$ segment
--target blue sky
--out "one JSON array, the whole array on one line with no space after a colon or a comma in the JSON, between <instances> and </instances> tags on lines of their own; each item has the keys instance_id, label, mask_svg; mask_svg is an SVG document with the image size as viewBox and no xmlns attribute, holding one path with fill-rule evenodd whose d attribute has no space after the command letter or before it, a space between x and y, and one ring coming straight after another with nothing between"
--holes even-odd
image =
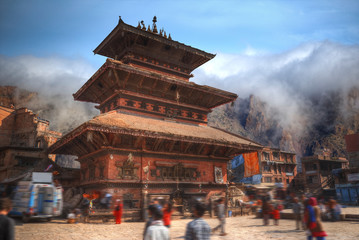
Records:
<instances>
[{"instance_id":1,"label":"blue sky","mask_svg":"<svg viewBox=\"0 0 359 240\"><path fill-rule=\"evenodd\" d=\"M253 94L258 97L277 113L283 126L288 126L299 134L307 129L311 122L314 109L308 101L312 96L321 96L334 91L340 92L344 104L351 89L359 87L359 0L306 0L258 1L254 0L220 1L179 1L81 0L0 0L0 85L15 85L21 88L38 92L40 98L39 102L29 103L29 109L41 109L42 104L51 103L54 108L52 113L41 117L49 119L56 130L67 129L68 125L77 126L99 112L94 109L73 100L72 94L78 90L105 61L105 57L96 55L92 52L117 24L119 15L126 24L137 26L138 21L144 20L146 25L152 24L152 18L156 15L158 20L157 26L164 29L175 40L205 51L216 54L215 58L194 71L194 77L191 81L237 93L241 99ZM359 102L352 103L353 109L359 111ZM320 120L320 114L315 114Z\"/></svg>"},{"instance_id":2,"label":"blue sky","mask_svg":"<svg viewBox=\"0 0 359 240\"><path fill-rule=\"evenodd\" d=\"M32 55L40 57L55 56L70 58L82 58L91 63L95 67L99 67L104 61L103 57L93 55L92 51L107 35L116 26L119 15L127 23L136 26L139 20L144 20L146 25L150 24L154 15L158 18L158 26L170 33L173 39L212 53L226 53L235 54L249 52L253 49L266 53L277 53L288 50L306 42L327 40L351 45L359 43L359 1L340 0L336 1L304 1L198 1L149 1L71 0L52 1L46 0L0 0L0 54L7 56Z\"/></svg>"}]
</instances>

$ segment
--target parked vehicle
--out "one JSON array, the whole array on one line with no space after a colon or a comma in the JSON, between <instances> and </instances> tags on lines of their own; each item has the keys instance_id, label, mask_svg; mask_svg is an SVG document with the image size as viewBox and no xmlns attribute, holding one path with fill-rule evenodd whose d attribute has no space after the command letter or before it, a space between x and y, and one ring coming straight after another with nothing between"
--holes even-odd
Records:
<instances>
[{"instance_id":1,"label":"parked vehicle","mask_svg":"<svg viewBox=\"0 0 359 240\"><path fill-rule=\"evenodd\" d=\"M62 190L61 186L55 186L52 180L52 173L38 173L34 172L32 176L32 181L20 181L17 186L14 194L12 199L13 207L9 214L11 216L15 216L22 217L23 221L27 223L30 219L37 218L46 219L51 222L52 217L61 215L63 204L62 194Z\"/></svg>"}]
</instances>

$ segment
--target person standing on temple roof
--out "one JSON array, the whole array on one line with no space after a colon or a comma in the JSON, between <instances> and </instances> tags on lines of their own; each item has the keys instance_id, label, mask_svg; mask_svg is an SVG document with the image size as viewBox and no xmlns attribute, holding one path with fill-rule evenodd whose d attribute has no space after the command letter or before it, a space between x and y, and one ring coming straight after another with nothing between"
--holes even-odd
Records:
<instances>
[{"instance_id":1,"label":"person standing on temple roof","mask_svg":"<svg viewBox=\"0 0 359 240\"><path fill-rule=\"evenodd\" d=\"M8 217L7 216L12 207L12 204L9 198L0 198L0 240L13 240L15 239L14 228L15 225L14 220Z\"/></svg>"},{"instance_id":2,"label":"person standing on temple roof","mask_svg":"<svg viewBox=\"0 0 359 240\"><path fill-rule=\"evenodd\" d=\"M214 228L213 228L212 232L214 232L221 228L221 232L220 236L224 236L228 234L225 231L225 211L224 200L225 199L221 198L218 200L217 209L217 217L219 221L219 225Z\"/></svg>"},{"instance_id":3,"label":"person standing on temple roof","mask_svg":"<svg viewBox=\"0 0 359 240\"><path fill-rule=\"evenodd\" d=\"M122 204L120 199L117 199L116 201L116 205L114 210L113 213L114 217L115 215L116 224L121 224L121 220L123 211L123 204Z\"/></svg>"},{"instance_id":4,"label":"person standing on temple roof","mask_svg":"<svg viewBox=\"0 0 359 240\"><path fill-rule=\"evenodd\" d=\"M195 219L188 223L186 227L185 238L185 240L209 240L210 238L211 229L207 222L201 217L205 214L206 207L203 203L196 201L193 206L192 209L193 214Z\"/></svg>"}]
</instances>

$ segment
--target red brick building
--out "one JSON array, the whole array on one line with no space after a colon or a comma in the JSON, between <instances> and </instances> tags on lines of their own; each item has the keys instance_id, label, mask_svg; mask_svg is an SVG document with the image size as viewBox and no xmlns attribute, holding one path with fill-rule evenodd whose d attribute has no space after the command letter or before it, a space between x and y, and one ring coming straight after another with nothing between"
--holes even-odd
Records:
<instances>
[{"instance_id":1,"label":"red brick building","mask_svg":"<svg viewBox=\"0 0 359 240\"><path fill-rule=\"evenodd\" d=\"M6 179L15 178L35 169L39 169L43 170L45 165L49 163L49 158L54 162L55 156L47 154L46 149L61 137L61 133L49 130L49 121L39 118L31 111L25 108L21 108L17 109L0 106L0 182Z\"/></svg>"},{"instance_id":2,"label":"red brick building","mask_svg":"<svg viewBox=\"0 0 359 240\"><path fill-rule=\"evenodd\" d=\"M116 198L122 198L127 208L143 209L151 198L172 199L178 207L188 211L188 203L191 198L196 197L207 199L214 195L224 194L226 190L227 174L227 163L234 155L260 150L261 146L244 138L207 125L207 115L214 107L234 101L238 95L203 85L198 85L190 81L192 71L214 57L214 55L172 40L165 32L157 30L155 18L152 28L145 28L143 23L135 27L126 24L120 19L118 24L93 52L108 57L104 64L74 95L75 100L97 103L101 114L84 123L66 135L51 147L51 152L78 156L81 166L81 185L86 192L99 191L103 194L110 193Z\"/></svg>"},{"instance_id":3,"label":"red brick building","mask_svg":"<svg viewBox=\"0 0 359 240\"><path fill-rule=\"evenodd\" d=\"M266 147L260 152L261 158L262 182L263 183L276 184L285 188L289 187L292 183L293 180L297 174L297 164L296 157L295 153L288 152L282 151L278 149L270 148Z\"/></svg>"},{"instance_id":4,"label":"red brick building","mask_svg":"<svg viewBox=\"0 0 359 240\"><path fill-rule=\"evenodd\" d=\"M345 136L346 148L348 154L349 166L349 167L354 168L359 168L359 133L355 133L357 134L353 134L347 135Z\"/></svg>"}]
</instances>

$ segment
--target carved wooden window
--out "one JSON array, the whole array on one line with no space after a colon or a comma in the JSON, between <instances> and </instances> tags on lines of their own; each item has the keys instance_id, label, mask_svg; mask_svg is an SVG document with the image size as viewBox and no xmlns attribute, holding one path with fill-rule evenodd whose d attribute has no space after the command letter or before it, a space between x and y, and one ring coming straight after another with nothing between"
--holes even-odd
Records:
<instances>
[{"instance_id":1,"label":"carved wooden window","mask_svg":"<svg viewBox=\"0 0 359 240\"><path fill-rule=\"evenodd\" d=\"M86 178L86 174L87 170L88 169L84 168L81 170L82 180L85 180Z\"/></svg>"},{"instance_id":2,"label":"carved wooden window","mask_svg":"<svg viewBox=\"0 0 359 240\"><path fill-rule=\"evenodd\" d=\"M5 164L5 156L6 156L5 152L2 152L0 155L0 166L4 166Z\"/></svg>"},{"instance_id":3,"label":"carved wooden window","mask_svg":"<svg viewBox=\"0 0 359 240\"><path fill-rule=\"evenodd\" d=\"M140 108L142 109L146 109L147 108L147 104L143 101L142 103L141 101L141 104Z\"/></svg>"},{"instance_id":4,"label":"carved wooden window","mask_svg":"<svg viewBox=\"0 0 359 240\"><path fill-rule=\"evenodd\" d=\"M134 105L134 101L130 100L127 100L127 106L133 107Z\"/></svg>"},{"instance_id":5,"label":"carved wooden window","mask_svg":"<svg viewBox=\"0 0 359 240\"><path fill-rule=\"evenodd\" d=\"M100 179L104 179L104 166L102 165L100 165L99 170L99 177Z\"/></svg>"},{"instance_id":6,"label":"carved wooden window","mask_svg":"<svg viewBox=\"0 0 359 240\"><path fill-rule=\"evenodd\" d=\"M153 105L153 111L154 111L158 112L159 110L159 106L157 105Z\"/></svg>"},{"instance_id":7,"label":"carved wooden window","mask_svg":"<svg viewBox=\"0 0 359 240\"><path fill-rule=\"evenodd\" d=\"M186 168L180 163L176 165L171 167L158 167L160 174L160 176L157 176L163 179L180 180L196 180L194 179L198 178L199 174L197 173L195 168ZM154 177L155 175L156 177L155 173L154 171Z\"/></svg>"},{"instance_id":8,"label":"carved wooden window","mask_svg":"<svg viewBox=\"0 0 359 240\"><path fill-rule=\"evenodd\" d=\"M95 167L96 166L92 165L90 166L89 167L89 180L94 180L95 178Z\"/></svg>"}]
</instances>

